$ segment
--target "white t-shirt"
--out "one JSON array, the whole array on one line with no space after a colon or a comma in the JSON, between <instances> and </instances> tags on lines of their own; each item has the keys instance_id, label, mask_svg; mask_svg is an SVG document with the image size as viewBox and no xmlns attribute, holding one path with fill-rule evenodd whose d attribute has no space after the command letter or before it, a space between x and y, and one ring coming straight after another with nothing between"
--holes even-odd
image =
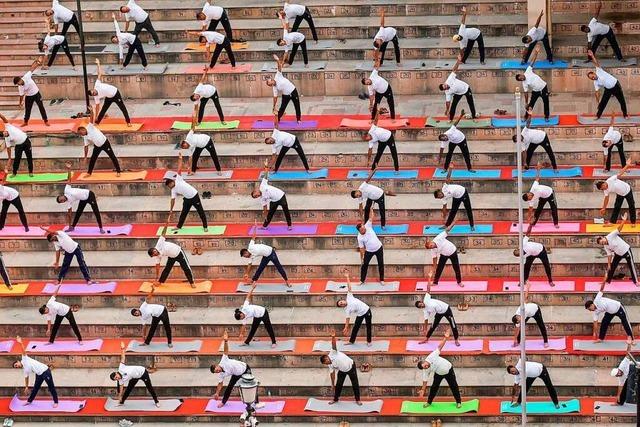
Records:
<instances>
[{"instance_id":1,"label":"white t-shirt","mask_svg":"<svg viewBox=\"0 0 640 427\"><path fill-rule=\"evenodd\" d=\"M469 89L469 85L465 82L457 79L457 75L455 72L451 72L446 81L444 83L450 87L445 90L445 97L446 101L450 101L453 99L453 95L464 95Z\"/></svg>"},{"instance_id":2,"label":"white t-shirt","mask_svg":"<svg viewBox=\"0 0 640 427\"><path fill-rule=\"evenodd\" d=\"M66 209L72 209L75 203L82 200L87 200L90 195L90 190L86 189L79 188L75 188L68 184L64 187L64 195L67 199L65 206Z\"/></svg>"},{"instance_id":3,"label":"white t-shirt","mask_svg":"<svg viewBox=\"0 0 640 427\"><path fill-rule=\"evenodd\" d=\"M539 308L538 304L532 303L525 303L524 309L525 315L525 320L534 316L537 312ZM522 307L518 307L514 314L522 317L521 308Z\"/></svg>"},{"instance_id":4,"label":"white t-shirt","mask_svg":"<svg viewBox=\"0 0 640 427\"><path fill-rule=\"evenodd\" d=\"M21 362L23 366L24 377L28 378L31 373L37 375L41 375L50 368L47 365L32 358L26 355L22 355Z\"/></svg>"},{"instance_id":5,"label":"white t-shirt","mask_svg":"<svg viewBox=\"0 0 640 427\"><path fill-rule=\"evenodd\" d=\"M430 294L426 293L423 298L423 302L425 306L423 310L424 318L426 320L437 313L442 314L446 312L449 308L448 304L440 300L432 298Z\"/></svg>"},{"instance_id":6,"label":"white t-shirt","mask_svg":"<svg viewBox=\"0 0 640 427\"><path fill-rule=\"evenodd\" d=\"M519 359L516 365L516 369L518 370L518 374L515 375L514 384L520 384L522 378L523 370L525 371L526 378L535 378L539 377L542 373L544 367L543 364L537 362L527 361L524 365L523 369L523 364L521 359Z\"/></svg>"},{"instance_id":7,"label":"white t-shirt","mask_svg":"<svg viewBox=\"0 0 640 427\"><path fill-rule=\"evenodd\" d=\"M62 35L47 35L44 39L44 45L46 46L46 50L47 52L51 52L53 48L57 45L64 43L65 39L66 38Z\"/></svg>"},{"instance_id":8,"label":"white t-shirt","mask_svg":"<svg viewBox=\"0 0 640 427\"><path fill-rule=\"evenodd\" d=\"M391 27L383 27L381 26L376 34L374 38L374 40L380 39L383 42L389 42L395 38L397 34L397 30L395 28Z\"/></svg>"},{"instance_id":9,"label":"white t-shirt","mask_svg":"<svg viewBox=\"0 0 640 427\"><path fill-rule=\"evenodd\" d=\"M456 184L451 184L445 183L442 188L442 192L444 196L442 200L443 205L446 205L450 199L459 199L463 197L467 190L463 186Z\"/></svg>"},{"instance_id":10,"label":"white t-shirt","mask_svg":"<svg viewBox=\"0 0 640 427\"><path fill-rule=\"evenodd\" d=\"M26 141L28 137L26 133L17 127L8 123L5 123L5 130L9 135L5 139L5 143L8 148L12 146L20 145Z\"/></svg>"},{"instance_id":11,"label":"white t-shirt","mask_svg":"<svg viewBox=\"0 0 640 427\"><path fill-rule=\"evenodd\" d=\"M194 90L194 94L200 95L200 97L205 98L212 98L215 94L217 90L215 86L210 84L199 83ZM197 100L196 103L200 102L200 100Z\"/></svg>"},{"instance_id":12,"label":"white t-shirt","mask_svg":"<svg viewBox=\"0 0 640 427\"><path fill-rule=\"evenodd\" d=\"M442 376L447 375L452 368L452 364L447 360L441 357L440 356L440 350L436 349L427 356L426 361L430 364L429 368L422 370L422 375L423 381L427 382L433 378L434 374L437 374Z\"/></svg>"},{"instance_id":13,"label":"white t-shirt","mask_svg":"<svg viewBox=\"0 0 640 427\"><path fill-rule=\"evenodd\" d=\"M532 41L531 43L534 43L540 41L545 37L546 31L544 28L538 27L533 27L527 32L527 36L531 37ZM531 44L529 43L525 43L525 46L527 47Z\"/></svg>"},{"instance_id":14,"label":"white t-shirt","mask_svg":"<svg viewBox=\"0 0 640 427\"><path fill-rule=\"evenodd\" d=\"M603 24L597 21L597 20L594 16L588 24L590 31L587 35L588 42L592 42L595 36L600 35L604 35L608 33L611 29L609 25Z\"/></svg>"},{"instance_id":15,"label":"white t-shirt","mask_svg":"<svg viewBox=\"0 0 640 427\"><path fill-rule=\"evenodd\" d=\"M615 229L606 236L607 241L607 245L604 245L604 249L608 256L615 254L620 256L624 256L630 249L630 245L621 238L617 229Z\"/></svg>"},{"instance_id":16,"label":"white t-shirt","mask_svg":"<svg viewBox=\"0 0 640 427\"><path fill-rule=\"evenodd\" d=\"M609 298L603 297L603 292L598 292L596 296L593 301L596 309L593 313L593 320L598 321L600 315L604 313L615 314L620 310L621 306L620 302Z\"/></svg>"},{"instance_id":17,"label":"white t-shirt","mask_svg":"<svg viewBox=\"0 0 640 427\"><path fill-rule=\"evenodd\" d=\"M613 126L610 126L607 132L603 138L603 141L609 141L611 142L611 146L618 144L622 139L622 137L621 133L617 130L615 130ZM609 147L604 147L603 149L605 156L606 154L607 156Z\"/></svg>"},{"instance_id":18,"label":"white t-shirt","mask_svg":"<svg viewBox=\"0 0 640 427\"><path fill-rule=\"evenodd\" d=\"M150 304L145 301L141 305L139 309L141 314L142 325L146 325L151 323L153 317L160 317L166 308L162 305L158 304Z\"/></svg>"},{"instance_id":19,"label":"white t-shirt","mask_svg":"<svg viewBox=\"0 0 640 427\"><path fill-rule=\"evenodd\" d=\"M290 20L294 19L299 16L303 15L305 12L306 8L304 5L296 4L285 2L283 6L283 9L285 13L286 18Z\"/></svg>"},{"instance_id":20,"label":"white t-shirt","mask_svg":"<svg viewBox=\"0 0 640 427\"><path fill-rule=\"evenodd\" d=\"M619 81L613 76L599 67L597 67L595 72L597 78L594 82L594 87L596 91L603 87L607 89L612 89Z\"/></svg>"},{"instance_id":21,"label":"white t-shirt","mask_svg":"<svg viewBox=\"0 0 640 427\"><path fill-rule=\"evenodd\" d=\"M52 295L46 304L46 306L49 310L49 312L46 316L49 321L54 321L57 315L64 316L68 314L70 310L70 306L62 303L57 302L56 297Z\"/></svg>"},{"instance_id":22,"label":"white t-shirt","mask_svg":"<svg viewBox=\"0 0 640 427\"><path fill-rule=\"evenodd\" d=\"M522 83L523 89L526 93L530 90L534 92L541 92L548 84L538 75L534 72L531 66L528 66L524 74L525 79Z\"/></svg>"},{"instance_id":23,"label":"white t-shirt","mask_svg":"<svg viewBox=\"0 0 640 427\"><path fill-rule=\"evenodd\" d=\"M354 297L352 293L348 292L346 296L346 304L345 309L346 317L350 317L355 316L357 317L365 315L370 309L368 305L362 301Z\"/></svg>"},{"instance_id":24,"label":"white t-shirt","mask_svg":"<svg viewBox=\"0 0 640 427\"><path fill-rule=\"evenodd\" d=\"M19 192L13 188L11 187L0 185L0 200L3 200L12 201L19 196Z\"/></svg>"},{"instance_id":25,"label":"white t-shirt","mask_svg":"<svg viewBox=\"0 0 640 427\"><path fill-rule=\"evenodd\" d=\"M291 95L296 88L294 84L289 80L283 76L283 74L278 70L274 76L275 84L272 88L273 90L273 96L277 97L282 94L283 95Z\"/></svg>"},{"instance_id":26,"label":"white t-shirt","mask_svg":"<svg viewBox=\"0 0 640 427\"><path fill-rule=\"evenodd\" d=\"M141 378L144 374L146 370L143 366L131 365L130 366L120 363L118 369L118 371L123 378L119 381L123 386L128 386L130 379L137 379Z\"/></svg>"},{"instance_id":27,"label":"white t-shirt","mask_svg":"<svg viewBox=\"0 0 640 427\"><path fill-rule=\"evenodd\" d=\"M200 34L205 37L206 41L205 46L209 46L213 44L220 44L224 43L225 39L224 35L218 32L214 31L202 31Z\"/></svg>"},{"instance_id":28,"label":"white t-shirt","mask_svg":"<svg viewBox=\"0 0 640 427\"><path fill-rule=\"evenodd\" d=\"M623 375L617 378L620 386L623 386L628 377L629 373L629 370L631 362L628 357L625 357L620 363L617 369L621 370L623 374Z\"/></svg>"},{"instance_id":29,"label":"white t-shirt","mask_svg":"<svg viewBox=\"0 0 640 427\"><path fill-rule=\"evenodd\" d=\"M143 10L140 6L136 4L135 0L129 0L126 6L130 9L125 15L125 20L128 21L132 20L138 23L143 23L147 18L149 16L147 12Z\"/></svg>"},{"instance_id":30,"label":"white t-shirt","mask_svg":"<svg viewBox=\"0 0 640 427\"><path fill-rule=\"evenodd\" d=\"M240 308L240 310L245 316L242 323L246 324L253 318L262 318L265 314L266 309L262 306L252 304L246 299L243 304Z\"/></svg>"},{"instance_id":31,"label":"white t-shirt","mask_svg":"<svg viewBox=\"0 0 640 427\"><path fill-rule=\"evenodd\" d=\"M160 254L156 257L156 264L160 264L163 258L166 257L175 258L179 256L182 250L180 246L174 243L167 241L164 236L160 236L157 241L155 248Z\"/></svg>"},{"instance_id":32,"label":"white t-shirt","mask_svg":"<svg viewBox=\"0 0 640 427\"><path fill-rule=\"evenodd\" d=\"M223 370L219 374L219 378L221 382L227 377L234 376L239 376L243 375L247 368L247 364L238 360L231 359L224 353L219 363L220 366Z\"/></svg>"},{"instance_id":33,"label":"white t-shirt","mask_svg":"<svg viewBox=\"0 0 640 427\"><path fill-rule=\"evenodd\" d=\"M107 140L107 138L102 132L99 128L92 123L89 123L84 126L87 131L87 135L83 136L83 142L84 146L88 146L92 144L97 147L102 147Z\"/></svg>"},{"instance_id":34,"label":"white t-shirt","mask_svg":"<svg viewBox=\"0 0 640 427\"><path fill-rule=\"evenodd\" d=\"M545 131L537 129L530 129L526 126L522 129L521 134L523 141L523 143L527 145L532 144L539 144L543 142L547 136Z\"/></svg>"},{"instance_id":35,"label":"white t-shirt","mask_svg":"<svg viewBox=\"0 0 640 427\"><path fill-rule=\"evenodd\" d=\"M198 194L197 190L183 179L182 176L175 176L175 186L171 190L171 198L176 199L178 195L180 195L187 199L191 199Z\"/></svg>"},{"instance_id":36,"label":"white t-shirt","mask_svg":"<svg viewBox=\"0 0 640 427\"><path fill-rule=\"evenodd\" d=\"M338 371L343 372L347 372L351 370L353 366L353 361L350 357L343 353L337 350L332 349L328 354L328 356L331 361L329 368L332 372Z\"/></svg>"},{"instance_id":37,"label":"white t-shirt","mask_svg":"<svg viewBox=\"0 0 640 427\"><path fill-rule=\"evenodd\" d=\"M259 262L264 257L270 256L273 251L273 247L263 244L257 243L252 239L248 245L247 249L252 256L250 262L253 264Z\"/></svg>"},{"instance_id":38,"label":"white t-shirt","mask_svg":"<svg viewBox=\"0 0 640 427\"><path fill-rule=\"evenodd\" d=\"M291 51L292 45L302 43L305 39L304 33L296 32L290 32L285 29L283 32L283 36L282 38L286 43L284 47L285 52Z\"/></svg>"},{"instance_id":39,"label":"white t-shirt","mask_svg":"<svg viewBox=\"0 0 640 427\"><path fill-rule=\"evenodd\" d=\"M97 92L97 94L94 98L96 104L99 104L102 100L102 99L114 97L118 91L117 87L109 84L104 83L97 79L94 85L94 88Z\"/></svg>"},{"instance_id":40,"label":"white t-shirt","mask_svg":"<svg viewBox=\"0 0 640 427\"><path fill-rule=\"evenodd\" d=\"M56 233L58 240L54 242L54 246L57 252L61 250L67 253L73 253L78 247L78 243L76 242L63 231L57 231Z\"/></svg>"},{"instance_id":41,"label":"white t-shirt","mask_svg":"<svg viewBox=\"0 0 640 427\"><path fill-rule=\"evenodd\" d=\"M24 85L18 87L18 91L20 96L35 96L39 91L38 87L32 78L32 72L30 71L23 75L21 79L24 83Z\"/></svg>"},{"instance_id":42,"label":"white t-shirt","mask_svg":"<svg viewBox=\"0 0 640 427\"><path fill-rule=\"evenodd\" d=\"M392 135L391 131L381 127L372 124L370 129L369 129L368 133L371 137L371 140L369 142L369 148L373 148L376 143L381 142L386 142L390 139Z\"/></svg>"},{"instance_id":43,"label":"white t-shirt","mask_svg":"<svg viewBox=\"0 0 640 427\"><path fill-rule=\"evenodd\" d=\"M461 24L458 31L458 35L463 38L458 42L461 49L466 48L469 40L476 40L480 36L481 32L478 28L467 28L465 24Z\"/></svg>"},{"instance_id":44,"label":"white t-shirt","mask_svg":"<svg viewBox=\"0 0 640 427\"><path fill-rule=\"evenodd\" d=\"M448 137L447 141L441 141L441 148L445 148L448 143L458 144L464 141L466 137L463 132L458 129L454 124L448 130L443 133Z\"/></svg>"},{"instance_id":45,"label":"white t-shirt","mask_svg":"<svg viewBox=\"0 0 640 427\"><path fill-rule=\"evenodd\" d=\"M275 141L272 147L272 154L279 154L283 146L284 147L291 147L295 144L296 136L290 133L278 130L274 128L271 136Z\"/></svg>"},{"instance_id":46,"label":"white t-shirt","mask_svg":"<svg viewBox=\"0 0 640 427\"><path fill-rule=\"evenodd\" d=\"M543 251L544 247L542 244L536 242L530 241L528 235L523 238L523 243L522 245L524 254L527 256L537 256Z\"/></svg>"},{"instance_id":47,"label":"white t-shirt","mask_svg":"<svg viewBox=\"0 0 640 427\"><path fill-rule=\"evenodd\" d=\"M455 245L451 241L447 240L448 234L446 230L438 234L432 241L432 242L436 244L435 248L431 249L431 254L432 258L436 258L440 255L449 256L453 255L457 249Z\"/></svg>"},{"instance_id":48,"label":"white t-shirt","mask_svg":"<svg viewBox=\"0 0 640 427\"><path fill-rule=\"evenodd\" d=\"M377 236L373 228L371 220L368 220L364 226L366 230L365 234L360 234L358 231L357 239L359 248L365 248L365 252L370 252L372 253L378 251L382 246L381 242Z\"/></svg>"},{"instance_id":49,"label":"white t-shirt","mask_svg":"<svg viewBox=\"0 0 640 427\"><path fill-rule=\"evenodd\" d=\"M368 200L379 200L384 194L384 190L378 187L365 182L360 185L358 189L361 193L361 197L359 199L360 203L364 203Z\"/></svg>"},{"instance_id":50,"label":"white t-shirt","mask_svg":"<svg viewBox=\"0 0 640 427\"><path fill-rule=\"evenodd\" d=\"M188 155L191 156L196 148L204 148L209 144L210 136L206 134L195 133L193 130L190 130L188 134L185 137L185 141L189 144L189 148L187 150Z\"/></svg>"},{"instance_id":51,"label":"white t-shirt","mask_svg":"<svg viewBox=\"0 0 640 427\"><path fill-rule=\"evenodd\" d=\"M539 181L535 180L531 186L530 191L533 195L533 197L528 203L530 207L534 207L535 203L539 201L540 198L549 198L553 193L553 189L548 186L539 184Z\"/></svg>"},{"instance_id":52,"label":"white t-shirt","mask_svg":"<svg viewBox=\"0 0 640 427\"><path fill-rule=\"evenodd\" d=\"M53 0L52 5L52 9L54 13L52 17L54 22L52 23L57 24L69 22L73 17L74 13L73 11L59 4L58 0Z\"/></svg>"},{"instance_id":53,"label":"white t-shirt","mask_svg":"<svg viewBox=\"0 0 640 427\"><path fill-rule=\"evenodd\" d=\"M206 17L205 22L207 24L212 20L220 20L224 11L223 7L211 5L209 2L206 2L202 10Z\"/></svg>"},{"instance_id":54,"label":"white t-shirt","mask_svg":"<svg viewBox=\"0 0 640 427\"><path fill-rule=\"evenodd\" d=\"M260 189L261 194L260 198L261 200L262 206L268 206L272 202L276 202L280 200L284 197L285 193L280 189L276 187L269 185L267 179L263 178L261 182Z\"/></svg>"},{"instance_id":55,"label":"white t-shirt","mask_svg":"<svg viewBox=\"0 0 640 427\"><path fill-rule=\"evenodd\" d=\"M625 196L632 190L629 184L619 179L618 180L618 175L613 175L606 180L608 189L603 190L605 197L611 193L621 196Z\"/></svg>"},{"instance_id":56,"label":"white t-shirt","mask_svg":"<svg viewBox=\"0 0 640 427\"><path fill-rule=\"evenodd\" d=\"M383 78L378 74L378 70L374 69L371 73L369 77L372 83L372 84L367 87L369 96L373 96L376 93L384 94L389 88L389 83Z\"/></svg>"}]
</instances>

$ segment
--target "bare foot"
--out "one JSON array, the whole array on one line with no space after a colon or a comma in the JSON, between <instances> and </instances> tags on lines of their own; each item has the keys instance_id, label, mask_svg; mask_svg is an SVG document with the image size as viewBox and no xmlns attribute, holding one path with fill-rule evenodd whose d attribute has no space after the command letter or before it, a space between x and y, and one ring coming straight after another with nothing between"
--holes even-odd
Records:
<instances>
[{"instance_id":1,"label":"bare foot","mask_svg":"<svg viewBox=\"0 0 640 427\"><path fill-rule=\"evenodd\" d=\"M171 348L173 348L173 344L172 343L168 343L168 347Z\"/></svg>"},{"instance_id":2,"label":"bare foot","mask_svg":"<svg viewBox=\"0 0 640 427\"><path fill-rule=\"evenodd\" d=\"M116 172L116 176L119 177L121 176L121 172Z\"/></svg>"},{"instance_id":3,"label":"bare foot","mask_svg":"<svg viewBox=\"0 0 640 427\"><path fill-rule=\"evenodd\" d=\"M24 121L23 122L20 126L23 127L28 126L28 122Z\"/></svg>"},{"instance_id":4,"label":"bare foot","mask_svg":"<svg viewBox=\"0 0 640 427\"><path fill-rule=\"evenodd\" d=\"M105 230L102 228L100 228L100 234L105 234Z\"/></svg>"},{"instance_id":5,"label":"bare foot","mask_svg":"<svg viewBox=\"0 0 640 427\"><path fill-rule=\"evenodd\" d=\"M155 406L158 408L160 408L160 403L159 402L155 402Z\"/></svg>"},{"instance_id":6,"label":"bare foot","mask_svg":"<svg viewBox=\"0 0 640 427\"><path fill-rule=\"evenodd\" d=\"M132 127L132 125L129 121L127 124L127 127Z\"/></svg>"},{"instance_id":7,"label":"bare foot","mask_svg":"<svg viewBox=\"0 0 640 427\"><path fill-rule=\"evenodd\" d=\"M546 342L543 344L544 348L548 348L549 346L549 344L550 343Z\"/></svg>"},{"instance_id":8,"label":"bare foot","mask_svg":"<svg viewBox=\"0 0 640 427\"><path fill-rule=\"evenodd\" d=\"M334 401L336 400L328 402L328 405L332 405L338 402L339 401Z\"/></svg>"},{"instance_id":9,"label":"bare foot","mask_svg":"<svg viewBox=\"0 0 640 427\"><path fill-rule=\"evenodd\" d=\"M54 403L53 406L53 408L57 408L58 407L58 403Z\"/></svg>"},{"instance_id":10,"label":"bare foot","mask_svg":"<svg viewBox=\"0 0 640 427\"><path fill-rule=\"evenodd\" d=\"M555 287L555 283L554 282L550 282L549 285L551 287Z\"/></svg>"},{"instance_id":11,"label":"bare foot","mask_svg":"<svg viewBox=\"0 0 640 427\"><path fill-rule=\"evenodd\" d=\"M357 401L355 402L358 406L362 406L362 402L361 401Z\"/></svg>"},{"instance_id":12,"label":"bare foot","mask_svg":"<svg viewBox=\"0 0 640 427\"><path fill-rule=\"evenodd\" d=\"M459 339L458 341L456 338L455 343L456 346L460 346L461 345L459 341Z\"/></svg>"},{"instance_id":13,"label":"bare foot","mask_svg":"<svg viewBox=\"0 0 640 427\"><path fill-rule=\"evenodd\" d=\"M271 346L272 349L274 349L278 346L277 345L276 343L272 343Z\"/></svg>"}]
</instances>

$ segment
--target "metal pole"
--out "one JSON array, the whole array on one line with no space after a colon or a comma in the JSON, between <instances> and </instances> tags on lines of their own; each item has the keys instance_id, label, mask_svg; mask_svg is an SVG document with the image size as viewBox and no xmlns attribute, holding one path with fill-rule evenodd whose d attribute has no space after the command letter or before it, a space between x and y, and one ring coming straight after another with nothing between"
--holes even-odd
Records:
<instances>
[{"instance_id":1,"label":"metal pole","mask_svg":"<svg viewBox=\"0 0 640 427\"><path fill-rule=\"evenodd\" d=\"M83 74L85 96L86 108L86 113L89 114L90 105L89 98L89 89L87 69L86 61L85 48L85 44L83 26L82 13L81 0L76 0L77 6L77 17L79 25L80 32L79 33L80 46L82 62Z\"/></svg>"},{"instance_id":2,"label":"metal pole","mask_svg":"<svg viewBox=\"0 0 640 427\"><path fill-rule=\"evenodd\" d=\"M516 150L517 168L518 172L517 176L518 222L519 273L520 293L520 356L522 363L520 375L522 380L520 385L522 398L521 409L521 426L527 427L526 404L526 360L525 303L524 265L523 242L523 229L524 225L523 210L523 201L520 195L523 193L522 170L522 159L521 116L521 94L519 88L516 88L515 94L516 124Z\"/></svg>"}]
</instances>

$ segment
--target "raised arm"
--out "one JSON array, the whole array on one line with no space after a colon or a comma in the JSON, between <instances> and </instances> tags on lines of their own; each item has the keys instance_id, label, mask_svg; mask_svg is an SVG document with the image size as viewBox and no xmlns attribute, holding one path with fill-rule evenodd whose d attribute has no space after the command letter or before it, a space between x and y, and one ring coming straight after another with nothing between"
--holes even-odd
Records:
<instances>
[{"instance_id":1,"label":"raised arm","mask_svg":"<svg viewBox=\"0 0 640 427\"><path fill-rule=\"evenodd\" d=\"M536 28L538 28L540 24L542 18L544 14L544 10L541 10L541 11L538 17L534 26Z\"/></svg>"},{"instance_id":2,"label":"raised arm","mask_svg":"<svg viewBox=\"0 0 640 427\"><path fill-rule=\"evenodd\" d=\"M183 169L183 156L181 152L179 152L178 157L178 168L177 175L180 176L181 176Z\"/></svg>"},{"instance_id":3,"label":"raised arm","mask_svg":"<svg viewBox=\"0 0 640 427\"><path fill-rule=\"evenodd\" d=\"M530 62L532 69L534 66L540 51L540 47L538 44L535 49L532 56Z\"/></svg>"},{"instance_id":4,"label":"raised arm","mask_svg":"<svg viewBox=\"0 0 640 427\"><path fill-rule=\"evenodd\" d=\"M465 113L464 109L462 109L458 117L454 123L454 126L457 126L462 119L464 118Z\"/></svg>"},{"instance_id":5,"label":"raised arm","mask_svg":"<svg viewBox=\"0 0 640 427\"><path fill-rule=\"evenodd\" d=\"M450 183L451 182L451 178L454 167L453 164L450 164L450 166L447 172L447 174L445 180L446 183ZM447 206L445 205L444 205L445 207Z\"/></svg>"},{"instance_id":6,"label":"raised arm","mask_svg":"<svg viewBox=\"0 0 640 427\"><path fill-rule=\"evenodd\" d=\"M275 61L277 66L277 70L281 72L282 71L283 63L282 59L275 54L273 54L273 57Z\"/></svg>"},{"instance_id":7,"label":"raised arm","mask_svg":"<svg viewBox=\"0 0 640 427\"><path fill-rule=\"evenodd\" d=\"M374 113L373 124L377 126L378 125L379 115L379 108L376 108L375 112Z\"/></svg>"},{"instance_id":8,"label":"raised arm","mask_svg":"<svg viewBox=\"0 0 640 427\"><path fill-rule=\"evenodd\" d=\"M95 62L97 67L97 79L100 80L101 80L103 76L101 67L100 60L96 58Z\"/></svg>"},{"instance_id":9,"label":"raised arm","mask_svg":"<svg viewBox=\"0 0 640 427\"><path fill-rule=\"evenodd\" d=\"M602 5L602 1L599 1L599 2L596 8L595 18L598 19L601 11Z\"/></svg>"},{"instance_id":10,"label":"raised arm","mask_svg":"<svg viewBox=\"0 0 640 427\"><path fill-rule=\"evenodd\" d=\"M438 346L438 350L441 351L444 347L446 343L450 336L450 330L447 330L444 334L443 338L439 344Z\"/></svg>"},{"instance_id":11,"label":"raised arm","mask_svg":"<svg viewBox=\"0 0 640 427\"><path fill-rule=\"evenodd\" d=\"M461 10L462 12L461 20L461 24L464 25L466 24L467 10L465 6L463 6Z\"/></svg>"},{"instance_id":12,"label":"raised arm","mask_svg":"<svg viewBox=\"0 0 640 427\"><path fill-rule=\"evenodd\" d=\"M536 173L535 180L538 182L541 176L541 171L542 165L539 161L536 165Z\"/></svg>"},{"instance_id":13,"label":"raised arm","mask_svg":"<svg viewBox=\"0 0 640 427\"><path fill-rule=\"evenodd\" d=\"M462 61L462 55L458 55L456 62L453 67L452 70L452 72L456 73L457 72Z\"/></svg>"},{"instance_id":14,"label":"raised arm","mask_svg":"<svg viewBox=\"0 0 640 427\"><path fill-rule=\"evenodd\" d=\"M6 124L7 122L8 124L8 121L6 117L1 113L0 114L0 120Z\"/></svg>"},{"instance_id":15,"label":"raised arm","mask_svg":"<svg viewBox=\"0 0 640 427\"><path fill-rule=\"evenodd\" d=\"M617 175L618 175L618 177L622 176L632 167L635 162L634 161L634 156L631 156L624 167L621 170Z\"/></svg>"},{"instance_id":16,"label":"raised arm","mask_svg":"<svg viewBox=\"0 0 640 427\"><path fill-rule=\"evenodd\" d=\"M190 130L193 131L194 131L197 125L198 118L198 114L199 104L194 104L194 108L193 108L191 124Z\"/></svg>"},{"instance_id":17,"label":"raised arm","mask_svg":"<svg viewBox=\"0 0 640 427\"><path fill-rule=\"evenodd\" d=\"M225 328L223 335L223 355L228 355L229 350L228 339L228 332Z\"/></svg>"},{"instance_id":18,"label":"raised arm","mask_svg":"<svg viewBox=\"0 0 640 427\"><path fill-rule=\"evenodd\" d=\"M377 169L377 165L376 168L372 169L369 174L367 178L365 180L366 183L369 183L372 179Z\"/></svg>"},{"instance_id":19,"label":"raised arm","mask_svg":"<svg viewBox=\"0 0 640 427\"><path fill-rule=\"evenodd\" d=\"M34 60L30 67L30 71L33 72L44 63L44 62L42 58L38 58Z\"/></svg>"},{"instance_id":20,"label":"raised arm","mask_svg":"<svg viewBox=\"0 0 640 427\"><path fill-rule=\"evenodd\" d=\"M331 340L332 348L333 350L337 351L337 344L335 330L331 335Z\"/></svg>"},{"instance_id":21,"label":"raised arm","mask_svg":"<svg viewBox=\"0 0 640 427\"><path fill-rule=\"evenodd\" d=\"M347 292L350 293L352 292L351 281L350 283L350 278L349 274L346 274L345 277L347 285Z\"/></svg>"},{"instance_id":22,"label":"raised arm","mask_svg":"<svg viewBox=\"0 0 640 427\"><path fill-rule=\"evenodd\" d=\"M594 53L592 50L588 50L587 53L588 57L592 60L593 63L596 68L600 68L601 67L599 62Z\"/></svg>"},{"instance_id":23,"label":"raised arm","mask_svg":"<svg viewBox=\"0 0 640 427\"><path fill-rule=\"evenodd\" d=\"M615 111L612 111L610 121L610 126L613 126L615 123L615 115L616 117Z\"/></svg>"},{"instance_id":24,"label":"raised arm","mask_svg":"<svg viewBox=\"0 0 640 427\"><path fill-rule=\"evenodd\" d=\"M383 27L385 26L385 14L384 9L381 10L380 21L380 26Z\"/></svg>"},{"instance_id":25,"label":"raised arm","mask_svg":"<svg viewBox=\"0 0 640 427\"><path fill-rule=\"evenodd\" d=\"M204 84L207 80L209 68L208 67L204 67L204 70L199 83Z\"/></svg>"},{"instance_id":26,"label":"raised arm","mask_svg":"<svg viewBox=\"0 0 640 427\"><path fill-rule=\"evenodd\" d=\"M533 110L532 108L528 108L526 112L527 113L526 116L525 127L530 128L533 117Z\"/></svg>"},{"instance_id":27,"label":"raised arm","mask_svg":"<svg viewBox=\"0 0 640 427\"><path fill-rule=\"evenodd\" d=\"M124 341L120 341L120 347L121 351L120 358L120 363L125 364L126 360L126 349Z\"/></svg>"},{"instance_id":28,"label":"raised arm","mask_svg":"<svg viewBox=\"0 0 640 427\"><path fill-rule=\"evenodd\" d=\"M246 299L251 305L253 302L253 294L257 284L254 283L251 288L246 297Z\"/></svg>"},{"instance_id":29,"label":"raised arm","mask_svg":"<svg viewBox=\"0 0 640 427\"><path fill-rule=\"evenodd\" d=\"M161 236L165 238L168 228L172 215L173 212L171 210L168 215L167 219L162 229Z\"/></svg>"},{"instance_id":30,"label":"raised arm","mask_svg":"<svg viewBox=\"0 0 640 427\"><path fill-rule=\"evenodd\" d=\"M617 228L619 232L622 232L623 229L625 224L627 223L627 213L625 212L626 213L622 215L622 221L618 226Z\"/></svg>"},{"instance_id":31,"label":"raised arm","mask_svg":"<svg viewBox=\"0 0 640 427\"><path fill-rule=\"evenodd\" d=\"M16 341L20 346L20 353L22 356L26 356L27 354L26 348L25 347L21 336L16 336Z\"/></svg>"}]
</instances>

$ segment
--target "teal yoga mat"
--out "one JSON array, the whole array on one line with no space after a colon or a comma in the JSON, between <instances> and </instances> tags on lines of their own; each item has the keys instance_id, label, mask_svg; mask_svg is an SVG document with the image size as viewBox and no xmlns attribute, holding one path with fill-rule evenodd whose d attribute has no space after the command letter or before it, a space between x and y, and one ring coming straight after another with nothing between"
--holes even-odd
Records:
<instances>
[{"instance_id":1,"label":"teal yoga mat","mask_svg":"<svg viewBox=\"0 0 640 427\"><path fill-rule=\"evenodd\" d=\"M563 414L575 412L580 412L580 401L576 399L565 401L560 401L560 409L556 409L552 401L529 401L526 406L527 410L527 414ZM513 407L511 406L511 402L507 401L501 401L501 413L520 414L522 409L521 405Z\"/></svg>"}]
</instances>

